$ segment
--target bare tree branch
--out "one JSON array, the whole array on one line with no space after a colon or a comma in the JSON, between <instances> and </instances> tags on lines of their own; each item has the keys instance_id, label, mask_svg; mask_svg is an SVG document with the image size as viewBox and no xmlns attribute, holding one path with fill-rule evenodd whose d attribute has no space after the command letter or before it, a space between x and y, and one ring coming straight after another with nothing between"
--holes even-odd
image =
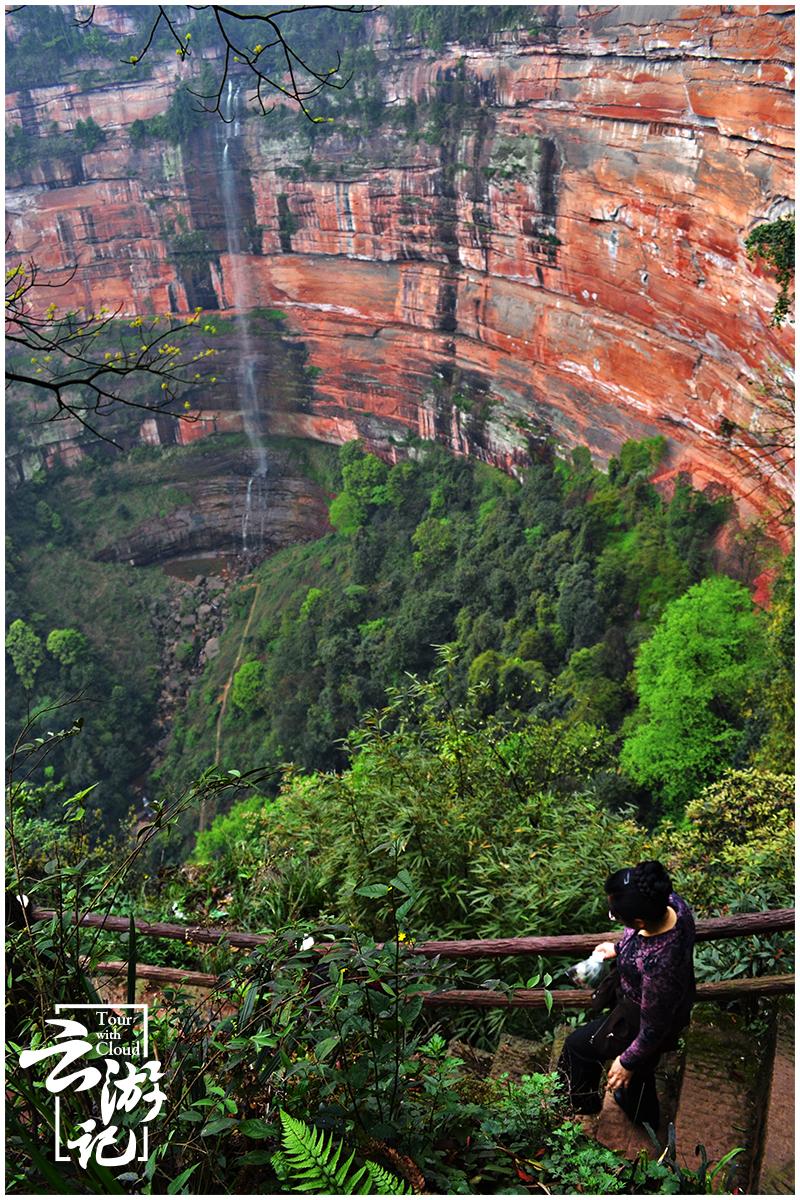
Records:
<instances>
[{"instance_id":1,"label":"bare tree branch","mask_svg":"<svg viewBox=\"0 0 800 1200\"><path fill-rule=\"evenodd\" d=\"M779 478L786 480L791 474L795 459L795 408L793 391L776 370L772 370L756 389L762 405L761 428L746 427L725 418L720 431L730 444L754 482L752 487L740 497L746 499L764 489L764 481ZM793 522L794 506L791 495L784 504L778 505L774 518L785 525Z\"/></svg>"},{"instance_id":2,"label":"bare tree branch","mask_svg":"<svg viewBox=\"0 0 800 1200\"><path fill-rule=\"evenodd\" d=\"M295 47L280 25L283 18L312 11L342 12L357 15L375 11L374 7L363 5L322 5L294 6L263 11L244 10L220 5L187 5L194 12L210 11L225 52L219 81L211 93L201 93L189 88L190 93L204 103L199 106L202 111L217 114L226 123L234 118L223 112L223 97L232 67L239 64L253 76L254 100L264 115L273 109L265 100L265 89L281 95L298 106L308 120L316 124L327 119L311 112L307 104L326 89L343 90L351 79L337 79L341 66L341 55L336 53L336 66L322 70L309 63ZM170 17L169 6L159 5L142 50L122 61L134 66L143 61L152 48L157 33L163 25L168 31L181 61L193 55L192 32L182 33ZM85 26L93 22L95 5L91 12L76 23ZM277 60L270 56L271 51L277 51ZM283 80L278 75L284 71Z\"/></svg>"}]
</instances>

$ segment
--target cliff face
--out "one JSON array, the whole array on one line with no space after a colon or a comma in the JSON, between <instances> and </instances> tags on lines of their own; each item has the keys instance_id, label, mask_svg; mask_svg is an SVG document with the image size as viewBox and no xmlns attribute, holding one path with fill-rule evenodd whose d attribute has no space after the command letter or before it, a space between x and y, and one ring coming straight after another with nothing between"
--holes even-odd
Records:
<instances>
[{"instance_id":1,"label":"cliff face","mask_svg":"<svg viewBox=\"0 0 800 1200\"><path fill-rule=\"evenodd\" d=\"M122 305L125 311L278 309L284 316L281 360L260 341L256 376L266 431L341 441L357 435L392 456L411 432L513 470L548 436L566 447L584 443L603 462L628 438L664 434L670 446L660 481L686 470L696 486L721 485L736 494L745 516L770 516L792 484L766 449L781 405L779 384L791 356L792 330L770 327L776 283L746 258L743 241L753 226L789 210L793 185L792 8L773 6L542 8L545 32L497 35L484 47L449 46L440 53L389 44L387 20L379 14L369 25L386 103L381 123L370 131L347 115L312 147L284 120L243 119L233 152L245 269L232 271L220 174L222 133L209 123L180 149L157 142L133 150L128 125L163 111L185 66L164 65L148 80L87 91L53 88L7 96L10 120L29 129L51 119L68 128L91 115L110 134L106 143L71 166L43 161L9 180L10 241L49 270L78 259L82 266L67 290L73 302ZM209 419L178 436L236 420L235 330L226 384L195 398ZM204 253L175 254L179 229L205 233Z\"/></svg>"},{"instance_id":2,"label":"cliff face","mask_svg":"<svg viewBox=\"0 0 800 1200\"><path fill-rule=\"evenodd\" d=\"M207 553L232 552L261 558L285 546L320 538L330 531L327 499L321 488L298 473L284 454L273 452L267 480L248 479L251 469L247 453L225 450L213 456L205 455L200 459L176 458L171 478L187 496L186 504L162 517L154 517L137 525L130 535L97 548L96 561L125 562L140 566L176 558L199 557Z\"/></svg>"}]
</instances>

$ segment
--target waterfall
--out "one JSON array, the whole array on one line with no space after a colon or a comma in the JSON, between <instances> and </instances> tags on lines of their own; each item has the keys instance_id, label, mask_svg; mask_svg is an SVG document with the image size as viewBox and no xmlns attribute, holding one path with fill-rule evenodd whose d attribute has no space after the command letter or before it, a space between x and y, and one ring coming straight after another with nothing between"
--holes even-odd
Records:
<instances>
[{"instance_id":1,"label":"waterfall","mask_svg":"<svg viewBox=\"0 0 800 1200\"><path fill-rule=\"evenodd\" d=\"M263 416L260 408L255 370L255 352L251 336L249 320L244 310L245 295L242 254L242 214L237 187L236 172L231 148L240 132L238 113L241 84L234 85L230 77L227 81L224 109L225 122L221 128L222 143L220 177L230 269L229 279L232 292L228 299L236 310L235 324L241 349L237 364L240 408L244 426L254 457L255 471L248 481L242 525L242 550L262 547L266 511L268 460L263 443ZM249 546L247 540L256 533L255 546ZM253 529L253 512L258 513L258 525Z\"/></svg>"}]
</instances>

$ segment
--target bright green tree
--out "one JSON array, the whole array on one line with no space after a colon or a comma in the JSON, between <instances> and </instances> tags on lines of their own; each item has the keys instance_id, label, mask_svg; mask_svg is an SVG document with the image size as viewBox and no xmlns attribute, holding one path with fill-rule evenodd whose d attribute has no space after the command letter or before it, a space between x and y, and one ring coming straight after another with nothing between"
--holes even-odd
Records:
<instances>
[{"instance_id":1,"label":"bright green tree","mask_svg":"<svg viewBox=\"0 0 800 1200\"><path fill-rule=\"evenodd\" d=\"M87 642L85 636L77 630L70 628L55 628L48 634L46 645L47 651L61 663L65 666L73 666L85 656L87 651Z\"/></svg>"},{"instance_id":2,"label":"bright green tree","mask_svg":"<svg viewBox=\"0 0 800 1200\"><path fill-rule=\"evenodd\" d=\"M366 454L361 458L345 464L342 468L342 476L346 491L364 504L382 505L388 501L385 484L388 476L388 469L385 463L372 454Z\"/></svg>"},{"instance_id":3,"label":"bright green tree","mask_svg":"<svg viewBox=\"0 0 800 1200\"><path fill-rule=\"evenodd\" d=\"M262 707L265 699L266 671L264 664L259 660L255 659L244 663L234 675L231 692L231 699L234 706L249 716Z\"/></svg>"},{"instance_id":4,"label":"bright green tree","mask_svg":"<svg viewBox=\"0 0 800 1200\"><path fill-rule=\"evenodd\" d=\"M337 496L331 503L329 509L329 519L332 526L341 534L348 535L355 532L366 520L366 509L355 497L344 491Z\"/></svg>"},{"instance_id":5,"label":"bright green tree","mask_svg":"<svg viewBox=\"0 0 800 1200\"><path fill-rule=\"evenodd\" d=\"M795 751L795 696L794 677L795 671L794 602L794 554L786 560L774 585L766 632L767 651L765 669L762 676L755 681L753 691L753 702L765 716L766 731L753 757L753 764L768 771L789 772L793 770Z\"/></svg>"},{"instance_id":6,"label":"bright green tree","mask_svg":"<svg viewBox=\"0 0 800 1200\"><path fill-rule=\"evenodd\" d=\"M340 459L343 489L330 505L329 518L334 528L346 535L353 533L356 529L365 524L372 508L388 504L392 498L387 485L389 470L385 463L373 455L364 453L360 442L345 443L340 452Z\"/></svg>"},{"instance_id":7,"label":"bright green tree","mask_svg":"<svg viewBox=\"0 0 800 1200\"><path fill-rule=\"evenodd\" d=\"M28 691L32 689L36 673L44 660L44 656L41 638L21 619L16 619L9 627L6 637L6 649L11 657L15 670L24 688Z\"/></svg>"},{"instance_id":8,"label":"bright green tree","mask_svg":"<svg viewBox=\"0 0 800 1200\"><path fill-rule=\"evenodd\" d=\"M417 526L412 536L412 542L415 547L413 562L416 570L423 571L434 569L446 561L447 557L455 553L455 546L452 528L448 518L428 516Z\"/></svg>"},{"instance_id":9,"label":"bright green tree","mask_svg":"<svg viewBox=\"0 0 800 1200\"><path fill-rule=\"evenodd\" d=\"M763 626L753 609L748 588L724 576L707 578L668 605L651 639L643 644L636 659L636 683L640 704L636 722L624 743L620 762L627 774L636 781L655 790L671 809L681 806L730 765L742 743L746 698L752 679L764 664Z\"/></svg>"}]
</instances>

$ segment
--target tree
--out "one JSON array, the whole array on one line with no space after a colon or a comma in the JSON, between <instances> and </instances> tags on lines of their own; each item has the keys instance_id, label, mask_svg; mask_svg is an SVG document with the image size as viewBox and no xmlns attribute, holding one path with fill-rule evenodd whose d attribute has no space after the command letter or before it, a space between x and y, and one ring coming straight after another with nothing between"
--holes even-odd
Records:
<instances>
[{"instance_id":1,"label":"tree","mask_svg":"<svg viewBox=\"0 0 800 1200\"><path fill-rule=\"evenodd\" d=\"M362 504L380 506L388 502L386 483L388 472L388 466L375 455L367 454L353 461L345 463L342 468L342 476L345 490Z\"/></svg>"},{"instance_id":2,"label":"tree","mask_svg":"<svg viewBox=\"0 0 800 1200\"><path fill-rule=\"evenodd\" d=\"M453 555L455 548L452 527L449 518L429 516L423 519L412 534L412 542L415 547L413 562L415 570L428 573L433 571Z\"/></svg>"},{"instance_id":3,"label":"tree","mask_svg":"<svg viewBox=\"0 0 800 1200\"><path fill-rule=\"evenodd\" d=\"M234 675L231 693L232 704L246 714L250 715L262 707L265 699L264 693L266 684L266 672L264 664L259 660L251 660L244 663Z\"/></svg>"},{"instance_id":4,"label":"tree","mask_svg":"<svg viewBox=\"0 0 800 1200\"><path fill-rule=\"evenodd\" d=\"M68 667L76 665L87 653L87 641L84 635L74 628L55 628L48 634L46 645L47 651L63 665Z\"/></svg>"},{"instance_id":5,"label":"tree","mask_svg":"<svg viewBox=\"0 0 800 1200\"><path fill-rule=\"evenodd\" d=\"M779 772L792 772L795 756L795 651L794 618L795 611L794 558L793 553L785 561L773 588L771 606L766 625L766 650L765 669L762 676L754 681L753 702L764 716L766 728L760 744L753 756L753 763L764 770Z\"/></svg>"},{"instance_id":6,"label":"tree","mask_svg":"<svg viewBox=\"0 0 800 1200\"><path fill-rule=\"evenodd\" d=\"M330 505L329 518L332 525L342 534L351 534L366 523L371 508L386 505L391 501L387 484L388 470L386 464L372 454L364 454L360 443L356 442L348 451L346 443L340 455L341 472L343 483L343 489Z\"/></svg>"},{"instance_id":7,"label":"tree","mask_svg":"<svg viewBox=\"0 0 800 1200\"><path fill-rule=\"evenodd\" d=\"M596 600L591 564L585 560L564 568L559 581L559 596L557 608L557 619L566 636L569 645L575 649L592 645L602 637L604 626L604 616Z\"/></svg>"},{"instance_id":8,"label":"tree","mask_svg":"<svg viewBox=\"0 0 800 1200\"><path fill-rule=\"evenodd\" d=\"M554 696L569 701L571 705L570 719L574 721L584 721L616 728L619 724L630 698L622 684L608 675L609 664L606 643L602 642L593 646L580 649L573 652L566 667L555 680Z\"/></svg>"},{"instance_id":9,"label":"tree","mask_svg":"<svg viewBox=\"0 0 800 1200\"><path fill-rule=\"evenodd\" d=\"M722 576L705 579L668 605L650 640L641 646L634 668L640 707L619 758L624 771L634 780L657 791L670 808L681 806L732 762L742 742L746 699L751 681L764 662L763 626L752 606L748 589L732 580Z\"/></svg>"},{"instance_id":10,"label":"tree","mask_svg":"<svg viewBox=\"0 0 800 1200\"><path fill-rule=\"evenodd\" d=\"M41 639L28 624L18 617L10 626L7 632L5 644L7 651L11 657L15 670L26 692L32 689L36 673L44 660L44 656Z\"/></svg>"},{"instance_id":11,"label":"tree","mask_svg":"<svg viewBox=\"0 0 800 1200\"><path fill-rule=\"evenodd\" d=\"M498 651L489 649L475 657L469 667L467 675L468 686L475 691L475 702L478 709L484 715L495 710L499 702L500 683L499 676L504 660Z\"/></svg>"},{"instance_id":12,"label":"tree","mask_svg":"<svg viewBox=\"0 0 800 1200\"><path fill-rule=\"evenodd\" d=\"M332 526L339 532L345 535L352 534L362 526L366 518L366 513L364 507L357 498L345 491L339 494L331 503L329 509L329 519Z\"/></svg>"},{"instance_id":13,"label":"tree","mask_svg":"<svg viewBox=\"0 0 800 1200\"><path fill-rule=\"evenodd\" d=\"M107 135L91 116L84 121L80 119L75 124L75 135L84 152L91 152L106 140Z\"/></svg>"}]
</instances>

